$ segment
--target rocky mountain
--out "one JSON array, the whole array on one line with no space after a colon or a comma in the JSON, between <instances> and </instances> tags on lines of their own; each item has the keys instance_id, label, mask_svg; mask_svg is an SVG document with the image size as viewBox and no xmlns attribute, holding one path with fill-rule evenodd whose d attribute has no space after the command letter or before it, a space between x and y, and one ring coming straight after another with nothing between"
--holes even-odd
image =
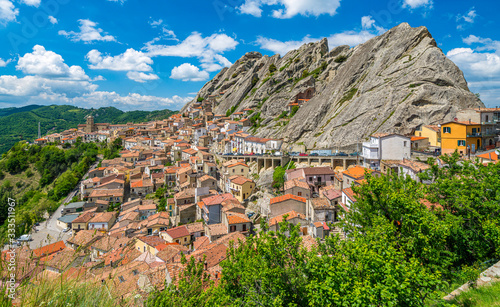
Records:
<instances>
[{"instance_id":1,"label":"rocky mountain","mask_svg":"<svg viewBox=\"0 0 500 307\"><path fill-rule=\"evenodd\" d=\"M483 106L482 102L469 90L461 70L445 56L425 27L412 28L409 24L403 23L383 34L353 48L342 46L329 50L327 40L306 44L282 57L277 54L271 57L252 52L246 54L229 67L222 70L200 90L194 101L199 98L216 97L215 114L229 113L249 108L254 110L250 116L253 124L252 131L256 136L283 138L287 145L303 144L308 148L345 148L367 139L370 134L377 132L411 133L420 124L435 124L453 118L458 109ZM293 116L283 111L291 110L289 103L303 103Z\"/></svg>"}]
</instances>

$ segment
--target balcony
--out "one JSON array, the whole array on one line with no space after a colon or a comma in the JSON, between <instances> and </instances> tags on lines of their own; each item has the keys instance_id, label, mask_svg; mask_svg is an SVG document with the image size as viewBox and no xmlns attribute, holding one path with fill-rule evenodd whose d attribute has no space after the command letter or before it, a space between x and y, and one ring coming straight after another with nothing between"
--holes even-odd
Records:
<instances>
[{"instance_id":1,"label":"balcony","mask_svg":"<svg viewBox=\"0 0 500 307\"><path fill-rule=\"evenodd\" d=\"M466 135L468 136L466 137L481 137L482 135L482 133L471 133Z\"/></svg>"},{"instance_id":2,"label":"balcony","mask_svg":"<svg viewBox=\"0 0 500 307\"><path fill-rule=\"evenodd\" d=\"M379 156L378 151L370 151L366 152L363 152L361 156L362 157L365 159L373 159L378 160L379 158Z\"/></svg>"},{"instance_id":3,"label":"balcony","mask_svg":"<svg viewBox=\"0 0 500 307\"><path fill-rule=\"evenodd\" d=\"M377 148L377 149L379 148L379 144L377 144L369 142L363 142L363 145L361 146L368 148Z\"/></svg>"}]
</instances>

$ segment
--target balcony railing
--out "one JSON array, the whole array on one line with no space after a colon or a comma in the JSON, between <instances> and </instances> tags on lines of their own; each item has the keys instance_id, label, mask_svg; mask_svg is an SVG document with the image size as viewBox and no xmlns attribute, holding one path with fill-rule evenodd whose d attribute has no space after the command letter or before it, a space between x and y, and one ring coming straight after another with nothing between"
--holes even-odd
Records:
<instances>
[{"instance_id":1,"label":"balcony railing","mask_svg":"<svg viewBox=\"0 0 500 307\"><path fill-rule=\"evenodd\" d=\"M379 148L379 145L378 144L374 144L370 142L363 142L363 145L361 146L368 148Z\"/></svg>"},{"instance_id":2,"label":"balcony railing","mask_svg":"<svg viewBox=\"0 0 500 307\"><path fill-rule=\"evenodd\" d=\"M379 157L378 153L371 152L369 153L362 153L361 157L363 157L365 159L379 159Z\"/></svg>"},{"instance_id":3,"label":"balcony railing","mask_svg":"<svg viewBox=\"0 0 500 307\"><path fill-rule=\"evenodd\" d=\"M471 133L466 135L468 136L466 137L481 137L482 135L482 133Z\"/></svg>"}]
</instances>

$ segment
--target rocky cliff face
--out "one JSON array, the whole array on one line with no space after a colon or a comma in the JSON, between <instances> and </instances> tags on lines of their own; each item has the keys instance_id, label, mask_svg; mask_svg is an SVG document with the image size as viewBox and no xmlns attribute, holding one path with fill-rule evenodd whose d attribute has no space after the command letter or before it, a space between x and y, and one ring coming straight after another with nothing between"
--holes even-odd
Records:
<instances>
[{"instance_id":1,"label":"rocky cliff face","mask_svg":"<svg viewBox=\"0 0 500 307\"><path fill-rule=\"evenodd\" d=\"M254 128L250 131L258 136L283 138L287 145L304 144L308 148L342 148L366 140L370 134L377 132L409 133L419 125L436 124L453 118L457 110L465 108L483 106L482 102L470 91L460 69L445 56L425 27L411 28L406 22L354 48L339 46L330 51L326 39L304 45L297 50L290 51L283 57L276 55L269 57L256 52L247 53L229 68L225 68L212 80L205 84L196 97L206 98L210 95L218 95L214 113L221 114L232 108L237 112L249 107L254 110L253 116ZM291 118L278 118L284 111L289 109L289 103L304 101L298 99L308 99Z\"/></svg>"}]
</instances>

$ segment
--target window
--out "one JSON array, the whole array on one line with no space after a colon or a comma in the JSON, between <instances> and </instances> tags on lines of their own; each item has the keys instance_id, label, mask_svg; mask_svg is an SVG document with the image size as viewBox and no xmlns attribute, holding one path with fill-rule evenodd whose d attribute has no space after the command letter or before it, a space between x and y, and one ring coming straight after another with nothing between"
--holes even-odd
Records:
<instances>
[{"instance_id":1,"label":"window","mask_svg":"<svg viewBox=\"0 0 500 307\"><path fill-rule=\"evenodd\" d=\"M309 181L312 181L314 179L311 177L309 177Z\"/></svg>"},{"instance_id":2,"label":"window","mask_svg":"<svg viewBox=\"0 0 500 307\"><path fill-rule=\"evenodd\" d=\"M236 225L231 225L230 228L230 232L235 232L236 230Z\"/></svg>"},{"instance_id":3,"label":"window","mask_svg":"<svg viewBox=\"0 0 500 307\"><path fill-rule=\"evenodd\" d=\"M334 180L334 176L331 176L330 179L332 182Z\"/></svg>"},{"instance_id":4,"label":"window","mask_svg":"<svg viewBox=\"0 0 500 307\"><path fill-rule=\"evenodd\" d=\"M184 239L184 242L188 241L187 240L186 236Z\"/></svg>"},{"instance_id":5,"label":"window","mask_svg":"<svg viewBox=\"0 0 500 307\"><path fill-rule=\"evenodd\" d=\"M235 171L235 169L233 169L233 174Z\"/></svg>"},{"instance_id":6,"label":"window","mask_svg":"<svg viewBox=\"0 0 500 307\"><path fill-rule=\"evenodd\" d=\"M246 227L247 229L246 224L243 224L242 226L242 230L245 231L246 231Z\"/></svg>"},{"instance_id":7,"label":"window","mask_svg":"<svg viewBox=\"0 0 500 307\"><path fill-rule=\"evenodd\" d=\"M404 147L408 146L407 145L407 141L402 142L404 143Z\"/></svg>"},{"instance_id":8,"label":"window","mask_svg":"<svg viewBox=\"0 0 500 307\"><path fill-rule=\"evenodd\" d=\"M458 140L458 146L465 146L466 142L465 144L465 140Z\"/></svg>"},{"instance_id":9,"label":"window","mask_svg":"<svg viewBox=\"0 0 500 307\"><path fill-rule=\"evenodd\" d=\"M298 195L296 196L302 196L302 192L298 192Z\"/></svg>"},{"instance_id":10,"label":"window","mask_svg":"<svg viewBox=\"0 0 500 307\"><path fill-rule=\"evenodd\" d=\"M451 127L443 127L443 133L451 133Z\"/></svg>"},{"instance_id":11,"label":"window","mask_svg":"<svg viewBox=\"0 0 500 307\"><path fill-rule=\"evenodd\" d=\"M241 170L242 174L244 170L242 168Z\"/></svg>"}]
</instances>

